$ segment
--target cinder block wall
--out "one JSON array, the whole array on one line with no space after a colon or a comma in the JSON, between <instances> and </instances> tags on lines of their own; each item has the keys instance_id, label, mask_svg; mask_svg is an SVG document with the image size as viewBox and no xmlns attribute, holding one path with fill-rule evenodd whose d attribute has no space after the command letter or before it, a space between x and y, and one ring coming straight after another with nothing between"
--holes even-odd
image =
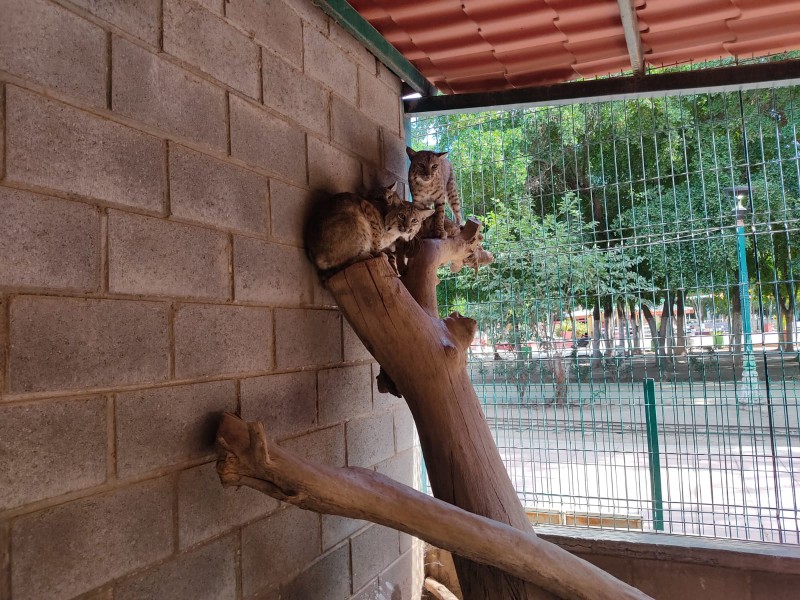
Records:
<instances>
[{"instance_id":1,"label":"cinder block wall","mask_svg":"<svg viewBox=\"0 0 800 600\"><path fill-rule=\"evenodd\" d=\"M269 436L312 458L329 464L369 466L408 483L413 475L412 420L404 405L372 389L376 366L317 282L302 249L302 225L315 191L345 191L405 176L399 81L308 0L0 0L0 497L0 598L13 600L267 598L298 599L413 598L411 539L388 529L289 508L250 490L222 490L215 475L211 443L218 413L230 410L265 422Z\"/></svg>"}]
</instances>

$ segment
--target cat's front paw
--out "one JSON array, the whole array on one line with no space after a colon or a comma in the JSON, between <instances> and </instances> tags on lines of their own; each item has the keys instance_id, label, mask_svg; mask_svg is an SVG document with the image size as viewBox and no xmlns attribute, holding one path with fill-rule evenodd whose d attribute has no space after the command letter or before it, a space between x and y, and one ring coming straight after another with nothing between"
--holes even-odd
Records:
<instances>
[{"instance_id":1,"label":"cat's front paw","mask_svg":"<svg viewBox=\"0 0 800 600\"><path fill-rule=\"evenodd\" d=\"M446 231L442 230L442 231L438 233L438 237L441 239L447 239L448 236Z\"/></svg>"}]
</instances>

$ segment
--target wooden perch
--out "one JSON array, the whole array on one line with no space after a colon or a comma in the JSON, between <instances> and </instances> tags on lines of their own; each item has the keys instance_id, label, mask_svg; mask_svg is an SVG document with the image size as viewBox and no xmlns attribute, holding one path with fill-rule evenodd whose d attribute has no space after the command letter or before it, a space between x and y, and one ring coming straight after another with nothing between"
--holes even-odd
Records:
<instances>
[{"instance_id":1,"label":"wooden perch","mask_svg":"<svg viewBox=\"0 0 800 600\"><path fill-rule=\"evenodd\" d=\"M473 514L409 488L373 471L356 467L335 468L309 462L289 451L268 443L261 422L248 423L226 412L217 432L218 472L225 486L249 486L273 497L308 510L375 522L410 534L477 562L487 564L549 590L564 599L605 600L647 599L645 595L586 562L528 532ZM486 596L494 600L502 596Z\"/></svg>"}]
</instances>

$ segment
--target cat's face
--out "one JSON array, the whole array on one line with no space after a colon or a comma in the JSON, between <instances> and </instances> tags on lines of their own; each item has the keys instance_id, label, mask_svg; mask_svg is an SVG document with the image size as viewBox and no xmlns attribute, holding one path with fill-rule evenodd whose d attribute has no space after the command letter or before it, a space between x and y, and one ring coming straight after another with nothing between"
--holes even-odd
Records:
<instances>
[{"instance_id":1,"label":"cat's face","mask_svg":"<svg viewBox=\"0 0 800 600\"><path fill-rule=\"evenodd\" d=\"M442 158L448 153L444 152L439 153L430 151L415 151L407 146L406 151L411 160L411 165L409 171L409 178L414 181L427 182L439 176L441 169L441 164Z\"/></svg>"},{"instance_id":2,"label":"cat's face","mask_svg":"<svg viewBox=\"0 0 800 600\"><path fill-rule=\"evenodd\" d=\"M402 201L400 205L393 207L388 213L385 219L385 227L387 231L395 232L404 240L409 241L418 233L424 220L435 213L435 209L423 210L415 208L413 204L409 202Z\"/></svg>"},{"instance_id":3,"label":"cat's face","mask_svg":"<svg viewBox=\"0 0 800 600\"><path fill-rule=\"evenodd\" d=\"M398 185L396 181L392 186L386 187L379 190L383 201L387 204L385 205L391 207L394 206L398 206L405 201L397 194L397 189Z\"/></svg>"}]
</instances>

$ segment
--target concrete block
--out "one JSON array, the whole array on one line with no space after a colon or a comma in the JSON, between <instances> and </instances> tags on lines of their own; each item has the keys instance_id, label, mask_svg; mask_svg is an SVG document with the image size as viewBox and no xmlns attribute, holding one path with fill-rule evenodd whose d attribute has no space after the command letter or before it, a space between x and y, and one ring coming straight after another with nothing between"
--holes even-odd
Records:
<instances>
[{"instance_id":1,"label":"concrete block","mask_svg":"<svg viewBox=\"0 0 800 600\"><path fill-rule=\"evenodd\" d=\"M370 364L347 367L323 370L318 373L318 394L320 418L321 424L336 423L368 413L372 408L372 392L371 371Z\"/></svg>"},{"instance_id":2,"label":"concrete block","mask_svg":"<svg viewBox=\"0 0 800 600\"><path fill-rule=\"evenodd\" d=\"M272 319L269 309L231 306L195 305L183 305L175 312L175 378L186 378L245 373L265 373L272 368Z\"/></svg>"},{"instance_id":3,"label":"concrete block","mask_svg":"<svg viewBox=\"0 0 800 600\"><path fill-rule=\"evenodd\" d=\"M305 28L303 33L304 51L304 70L307 74L321 82L339 95L355 105L357 92L357 67L351 58L319 31L313 28Z\"/></svg>"},{"instance_id":4,"label":"concrete block","mask_svg":"<svg viewBox=\"0 0 800 600\"><path fill-rule=\"evenodd\" d=\"M236 590L236 540L232 535L190 552L180 555L171 561L140 574L117 585L114 594L115 600L152 600L158 598L173 600L233 600L237 597Z\"/></svg>"},{"instance_id":5,"label":"concrete block","mask_svg":"<svg viewBox=\"0 0 800 600\"><path fill-rule=\"evenodd\" d=\"M282 591L281 600L349 600L351 587L350 572L350 561L349 548L345 545L322 558L292 580Z\"/></svg>"},{"instance_id":6,"label":"concrete block","mask_svg":"<svg viewBox=\"0 0 800 600\"><path fill-rule=\"evenodd\" d=\"M329 39L335 44L349 53L352 58L362 67L375 74L376 70L376 58L362 43L357 40L348 32L344 28L334 21L330 23L329 35Z\"/></svg>"},{"instance_id":7,"label":"concrete block","mask_svg":"<svg viewBox=\"0 0 800 600\"><path fill-rule=\"evenodd\" d=\"M362 588L355 593L351 598L351 600L383 600L391 597L384 593L380 586L380 582L376 576L375 578L371 580Z\"/></svg>"},{"instance_id":8,"label":"concrete block","mask_svg":"<svg viewBox=\"0 0 800 600\"><path fill-rule=\"evenodd\" d=\"M684 600L688 598L701 598L705 600L729 600L743 598L742 591L748 589L747 572L710 566L680 563L668 561L644 560L633 561L633 585L657 600Z\"/></svg>"},{"instance_id":9,"label":"concrete block","mask_svg":"<svg viewBox=\"0 0 800 600\"><path fill-rule=\"evenodd\" d=\"M241 415L244 420L260 420L264 425L269 440L276 440L311 429L317 422L315 376L314 372L296 372L241 380Z\"/></svg>"},{"instance_id":10,"label":"concrete block","mask_svg":"<svg viewBox=\"0 0 800 600\"><path fill-rule=\"evenodd\" d=\"M229 247L228 236L221 232L159 219L110 210L108 221L109 248L108 252L109 289L112 293L153 295L227 300L230 296L229 283Z\"/></svg>"},{"instance_id":11,"label":"concrete block","mask_svg":"<svg viewBox=\"0 0 800 600\"><path fill-rule=\"evenodd\" d=\"M227 0L192 0L200 5L217 14L223 15L225 11L224 6Z\"/></svg>"},{"instance_id":12,"label":"concrete block","mask_svg":"<svg viewBox=\"0 0 800 600\"><path fill-rule=\"evenodd\" d=\"M314 190L332 194L360 189L362 182L362 174L360 161L325 142L321 141L316 138L309 136L308 141L309 173L309 186Z\"/></svg>"},{"instance_id":13,"label":"concrete block","mask_svg":"<svg viewBox=\"0 0 800 600\"><path fill-rule=\"evenodd\" d=\"M392 412L381 412L348 421L346 426L347 432L347 453L349 466L370 467L382 461L387 459L395 454Z\"/></svg>"},{"instance_id":14,"label":"concrete block","mask_svg":"<svg viewBox=\"0 0 800 600\"><path fill-rule=\"evenodd\" d=\"M277 57L265 52L263 64L263 96L264 104L325 138L330 135L329 114L329 92L318 83L305 75L303 72Z\"/></svg>"},{"instance_id":15,"label":"concrete block","mask_svg":"<svg viewBox=\"0 0 800 600\"><path fill-rule=\"evenodd\" d=\"M165 183L163 175L164 153L163 143L156 138L12 86L6 86L6 176L8 180L40 186L113 204L138 208L161 213L164 203Z\"/></svg>"},{"instance_id":16,"label":"concrete block","mask_svg":"<svg viewBox=\"0 0 800 600\"><path fill-rule=\"evenodd\" d=\"M378 60L377 67L377 72L380 79L388 86L392 89L396 96L400 97L402 92L402 81L389 69Z\"/></svg>"},{"instance_id":17,"label":"concrete block","mask_svg":"<svg viewBox=\"0 0 800 600\"><path fill-rule=\"evenodd\" d=\"M77 400L37 402L13 406L0 406L0 511L38 500L101 484L106 478L107 434L107 401L104 397Z\"/></svg>"},{"instance_id":18,"label":"concrete block","mask_svg":"<svg viewBox=\"0 0 800 600\"><path fill-rule=\"evenodd\" d=\"M10 311L9 387L12 393L84 389L164 381L168 375L168 333L167 306L159 303L112 300L96 300L22 296L12 300Z\"/></svg>"},{"instance_id":19,"label":"concrete block","mask_svg":"<svg viewBox=\"0 0 800 600\"><path fill-rule=\"evenodd\" d=\"M389 132L396 136L401 135L400 126L401 100L400 94L388 86L379 78L375 74L374 68L371 72L361 67L358 70L359 96L359 108L365 115L382 126Z\"/></svg>"},{"instance_id":20,"label":"concrete block","mask_svg":"<svg viewBox=\"0 0 800 600\"><path fill-rule=\"evenodd\" d=\"M342 359L340 314L335 310L277 309L275 320L276 359L278 369L285 369L339 363Z\"/></svg>"},{"instance_id":21,"label":"concrete block","mask_svg":"<svg viewBox=\"0 0 800 600\"><path fill-rule=\"evenodd\" d=\"M73 0L74 3L84 8L96 16L108 22L132 35L141 39L153 46L158 46L159 39L161 0L126 0L122 2L114 0Z\"/></svg>"},{"instance_id":22,"label":"concrete block","mask_svg":"<svg viewBox=\"0 0 800 600\"><path fill-rule=\"evenodd\" d=\"M186 138L223 152L227 149L226 107L224 90L153 54L120 38L114 37L112 44L112 107L114 111L181 137Z\"/></svg>"},{"instance_id":23,"label":"concrete block","mask_svg":"<svg viewBox=\"0 0 800 600\"><path fill-rule=\"evenodd\" d=\"M14 521L12 532L12 586L16 600L65 600L98 587L106 582L165 558L172 551L172 486L168 478L160 478L101 495L69 502L51 509L22 516Z\"/></svg>"},{"instance_id":24,"label":"concrete block","mask_svg":"<svg viewBox=\"0 0 800 600\"><path fill-rule=\"evenodd\" d=\"M217 160L179 145L171 144L169 153L170 205L172 215L183 219L192 220L225 229L230 229L260 235L266 234L269 230L268 183L265 177L246 169Z\"/></svg>"},{"instance_id":25,"label":"concrete block","mask_svg":"<svg viewBox=\"0 0 800 600\"><path fill-rule=\"evenodd\" d=\"M343 319L343 334L344 356L344 360L348 362L359 360L371 360L373 357L358 337L346 319Z\"/></svg>"},{"instance_id":26,"label":"concrete block","mask_svg":"<svg viewBox=\"0 0 800 600\"><path fill-rule=\"evenodd\" d=\"M405 150L407 145L404 139L384 130L382 134L383 167L403 181L407 181L408 173L408 162Z\"/></svg>"},{"instance_id":27,"label":"concrete block","mask_svg":"<svg viewBox=\"0 0 800 600\"><path fill-rule=\"evenodd\" d=\"M289 580L300 570L320 554L320 526L318 514L292 507L281 510L267 518L242 529L242 592L244 596L249 596L262 589L275 586Z\"/></svg>"},{"instance_id":28,"label":"concrete block","mask_svg":"<svg viewBox=\"0 0 800 600\"><path fill-rule=\"evenodd\" d=\"M282 241L290 243L303 244L304 240L304 228L313 206L312 193L305 189L286 184L274 178L270 183L271 232L273 237Z\"/></svg>"},{"instance_id":29,"label":"concrete block","mask_svg":"<svg viewBox=\"0 0 800 600\"><path fill-rule=\"evenodd\" d=\"M408 449L400 452L375 466L376 471L398 482L411 487L415 487L415 472L418 459L412 447Z\"/></svg>"},{"instance_id":30,"label":"concrete block","mask_svg":"<svg viewBox=\"0 0 800 600\"><path fill-rule=\"evenodd\" d=\"M42 0L1 0L0 10L4 17L0 21L0 69L40 84L56 91L77 97L95 106L106 107L106 35L102 29L55 4Z\"/></svg>"},{"instance_id":31,"label":"concrete block","mask_svg":"<svg viewBox=\"0 0 800 600\"><path fill-rule=\"evenodd\" d=\"M368 525L368 522L360 520L352 519L330 515L322 515L322 540L323 550L328 550L356 532Z\"/></svg>"},{"instance_id":32,"label":"concrete block","mask_svg":"<svg viewBox=\"0 0 800 600\"><path fill-rule=\"evenodd\" d=\"M307 178L306 169L305 134L294 126L274 116L260 108L237 97L230 96L230 119L231 155L248 163L295 182L304 184Z\"/></svg>"},{"instance_id":33,"label":"concrete block","mask_svg":"<svg viewBox=\"0 0 800 600\"><path fill-rule=\"evenodd\" d=\"M292 8L302 19L305 22L327 35L329 27L329 18L325 12L317 6L307 0L286 0L286 4Z\"/></svg>"},{"instance_id":34,"label":"concrete block","mask_svg":"<svg viewBox=\"0 0 800 600\"><path fill-rule=\"evenodd\" d=\"M234 22L252 35L256 41L298 66L302 65L302 22L299 16L282 0L235 0L227 4L226 11L227 19ZM265 63L272 60L272 55L265 53L263 57Z\"/></svg>"},{"instance_id":35,"label":"concrete block","mask_svg":"<svg viewBox=\"0 0 800 600\"><path fill-rule=\"evenodd\" d=\"M178 489L179 546L183 549L232 529L242 524L273 512L279 505L278 501L262 493L247 487L235 488L222 488L216 469L215 463L208 463L179 473Z\"/></svg>"},{"instance_id":36,"label":"concrete block","mask_svg":"<svg viewBox=\"0 0 800 600\"><path fill-rule=\"evenodd\" d=\"M244 34L214 14L201 8L195 3L188 0L164 0L163 37L164 51L199 69L244 94L257 99L259 95L259 50L255 43Z\"/></svg>"},{"instance_id":37,"label":"concrete block","mask_svg":"<svg viewBox=\"0 0 800 600\"><path fill-rule=\"evenodd\" d=\"M119 393L116 398L116 445L117 473L119 478L127 478L158 468L200 457L213 455L216 429L222 412L236 410L236 395L233 381L219 381L192 385L178 386Z\"/></svg>"},{"instance_id":38,"label":"concrete block","mask_svg":"<svg viewBox=\"0 0 800 600\"><path fill-rule=\"evenodd\" d=\"M235 236L234 241L234 265L235 297L237 301L262 303L274 305L288 305L311 304L313 300L313 282L312 277L316 277L311 264L302 248L266 242L250 238Z\"/></svg>"},{"instance_id":39,"label":"concrete block","mask_svg":"<svg viewBox=\"0 0 800 600\"><path fill-rule=\"evenodd\" d=\"M415 538L407 533L399 532L399 550L401 554L408 552L412 548L413 542ZM392 567L389 568L392 569Z\"/></svg>"},{"instance_id":40,"label":"concrete block","mask_svg":"<svg viewBox=\"0 0 800 600\"><path fill-rule=\"evenodd\" d=\"M628 558L596 554L584 554L576 553L576 556L583 559L621 580L632 585L633 580L632 565L632 561Z\"/></svg>"},{"instance_id":41,"label":"concrete block","mask_svg":"<svg viewBox=\"0 0 800 600\"><path fill-rule=\"evenodd\" d=\"M0 400L8 389L8 375L7 371L8 359L9 354L8 349L10 345L9 335L10 335L9 329L10 325L8 321L9 309L8 311L9 299L0 295L0 366L0 396Z\"/></svg>"},{"instance_id":42,"label":"concrete block","mask_svg":"<svg viewBox=\"0 0 800 600\"><path fill-rule=\"evenodd\" d=\"M406 405L401 405L396 408L394 412L395 448L396 452L400 452L412 447L416 439L415 425L412 414Z\"/></svg>"},{"instance_id":43,"label":"concrete block","mask_svg":"<svg viewBox=\"0 0 800 600\"><path fill-rule=\"evenodd\" d=\"M402 551L402 556L380 574L379 579L381 586L381 590L390 598L413 598L413 588L415 576L414 567L413 554L410 550L410 542L408 548ZM400 534L401 537L411 541L412 538L406 534Z\"/></svg>"},{"instance_id":44,"label":"concrete block","mask_svg":"<svg viewBox=\"0 0 800 600\"><path fill-rule=\"evenodd\" d=\"M378 126L373 122L364 116L364 114L338 98L333 97L331 107L332 135L333 140L376 165L380 165L380 138Z\"/></svg>"},{"instance_id":45,"label":"concrete block","mask_svg":"<svg viewBox=\"0 0 800 600\"><path fill-rule=\"evenodd\" d=\"M5 600L11 600L10 561L10 521L0 523L0 599Z\"/></svg>"},{"instance_id":46,"label":"concrete block","mask_svg":"<svg viewBox=\"0 0 800 600\"><path fill-rule=\"evenodd\" d=\"M381 572L399 557L398 531L378 525L372 525L362 532L357 534L351 540L353 589L358 590Z\"/></svg>"},{"instance_id":47,"label":"concrete block","mask_svg":"<svg viewBox=\"0 0 800 600\"><path fill-rule=\"evenodd\" d=\"M792 574L784 574L770 573L755 571L750 574L751 582L751 600L796 600L800 586L800 575Z\"/></svg>"},{"instance_id":48,"label":"concrete block","mask_svg":"<svg viewBox=\"0 0 800 600\"><path fill-rule=\"evenodd\" d=\"M282 442L281 446L295 453L311 462L336 467L346 467L345 447L344 426L338 425L299 436Z\"/></svg>"},{"instance_id":49,"label":"concrete block","mask_svg":"<svg viewBox=\"0 0 800 600\"><path fill-rule=\"evenodd\" d=\"M86 291L96 291L100 284L100 216L96 208L77 202L70 202L4 187L0 187L0 255L3 259L0 263L0 287L29 287Z\"/></svg>"}]
</instances>

